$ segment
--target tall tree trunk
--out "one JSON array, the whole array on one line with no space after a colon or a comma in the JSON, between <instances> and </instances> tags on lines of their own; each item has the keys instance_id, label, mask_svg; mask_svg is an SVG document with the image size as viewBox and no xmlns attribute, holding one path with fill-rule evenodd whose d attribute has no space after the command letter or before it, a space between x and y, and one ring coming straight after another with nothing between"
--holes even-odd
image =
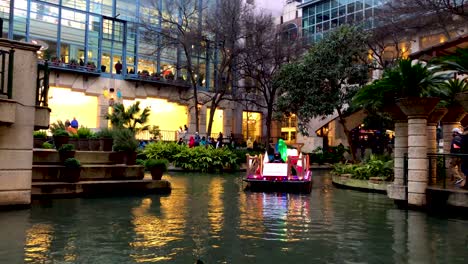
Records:
<instances>
[{"instance_id":1,"label":"tall tree trunk","mask_svg":"<svg viewBox=\"0 0 468 264\"><path fill-rule=\"evenodd\" d=\"M272 105L269 105L267 110L266 121L266 140L265 144L267 148L268 149L271 137L271 127L272 123L273 109Z\"/></svg>"},{"instance_id":2,"label":"tall tree trunk","mask_svg":"<svg viewBox=\"0 0 468 264\"><path fill-rule=\"evenodd\" d=\"M350 130L348 130L346 126L346 122L340 109L337 109L337 110L339 117L339 121L343 128L343 130L347 139L348 143L352 158L353 162L357 160L356 154L355 147L353 143L351 135Z\"/></svg>"}]
</instances>

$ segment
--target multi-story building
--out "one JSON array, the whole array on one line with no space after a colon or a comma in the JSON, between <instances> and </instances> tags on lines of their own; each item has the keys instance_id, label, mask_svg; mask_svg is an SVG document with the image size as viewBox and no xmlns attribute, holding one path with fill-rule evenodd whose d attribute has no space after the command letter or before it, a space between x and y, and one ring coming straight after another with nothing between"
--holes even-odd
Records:
<instances>
[{"instance_id":1,"label":"multi-story building","mask_svg":"<svg viewBox=\"0 0 468 264\"><path fill-rule=\"evenodd\" d=\"M162 10L164 16L166 0L46 0L0 0L0 17L3 21L3 37L35 44L42 46L37 58L47 62L51 70L50 79L49 106L52 110L51 121L71 119L76 116L81 125L91 128L108 127L108 121L104 118L113 102L119 101L128 106L138 100L142 107L151 107L150 124L159 126L162 131L175 131L186 123L193 133L195 128L194 107L190 100L184 99L189 92L188 75L180 49L172 47L163 48L157 43L152 42L142 33L149 23L156 28L161 28L162 20L155 8ZM249 134L260 137L263 129L261 116L255 119L255 124L251 125L253 119L248 119L249 113L233 103L224 103L216 112L212 132L228 134L246 134L245 129L250 127ZM197 80L199 89L209 92L216 84L214 80L216 73L216 50L207 48L194 59L198 73ZM200 112L200 133L204 133L207 125L207 119L210 109L203 105L197 105ZM201 6L216 4L215 0L197 0L192 2ZM199 8L198 21L192 21L201 25L205 9Z\"/></svg>"},{"instance_id":2,"label":"multi-story building","mask_svg":"<svg viewBox=\"0 0 468 264\"><path fill-rule=\"evenodd\" d=\"M370 49L370 58L374 58L379 67L384 67L396 59L408 57L412 54L466 34L468 24L459 16L446 13L441 17L437 10L429 6L417 6L422 4L401 1L381 0L309 0L295 1L291 0L285 5L282 17L278 18L280 26L284 36L289 36L288 28L294 29L297 24L295 19L300 18L302 25L298 26L304 40L309 43L319 41L329 31L343 24L359 24L375 32L375 41L380 42L375 45L375 49ZM309 125L309 137L304 137L299 134L294 137L299 142L307 144L304 149L309 151L318 146L337 145L341 143L348 145L341 126L334 116L312 120ZM359 125L365 115L360 112L355 115L348 117L347 123ZM283 136L291 138L291 132L296 132L292 127L282 127ZM382 70L373 70L373 78L379 78ZM295 18L290 14L297 14Z\"/></svg>"}]
</instances>

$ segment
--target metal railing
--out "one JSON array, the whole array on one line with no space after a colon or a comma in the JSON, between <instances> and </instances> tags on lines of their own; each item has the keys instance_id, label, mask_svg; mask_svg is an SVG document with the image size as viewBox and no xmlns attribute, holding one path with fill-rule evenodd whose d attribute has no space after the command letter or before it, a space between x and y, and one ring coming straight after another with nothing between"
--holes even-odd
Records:
<instances>
[{"instance_id":1,"label":"metal railing","mask_svg":"<svg viewBox=\"0 0 468 264\"><path fill-rule=\"evenodd\" d=\"M430 186L437 186L441 187L445 189L454 186L454 180L456 180L454 177L453 172L459 173L461 177L465 176L461 169L463 162L468 168L468 154L451 154L430 153L428 156L429 163L428 182ZM448 176L448 170L452 170L449 174Z\"/></svg>"},{"instance_id":2,"label":"metal railing","mask_svg":"<svg viewBox=\"0 0 468 264\"><path fill-rule=\"evenodd\" d=\"M0 69L0 97L4 97L8 99L12 99L13 87L13 82L14 60L14 51L15 50L11 49L8 51L4 50L0 50L0 64L1 62Z\"/></svg>"},{"instance_id":3,"label":"metal railing","mask_svg":"<svg viewBox=\"0 0 468 264\"><path fill-rule=\"evenodd\" d=\"M39 106L47 107L48 105L48 100L49 82L49 78L50 70L49 65L47 61L45 61L44 64L38 64L37 78L36 91L36 105Z\"/></svg>"}]
</instances>

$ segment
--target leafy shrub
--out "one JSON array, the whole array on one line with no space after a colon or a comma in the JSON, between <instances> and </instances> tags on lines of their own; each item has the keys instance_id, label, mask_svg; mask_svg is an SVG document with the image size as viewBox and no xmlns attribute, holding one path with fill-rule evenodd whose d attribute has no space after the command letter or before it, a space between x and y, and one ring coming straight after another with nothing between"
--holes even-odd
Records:
<instances>
[{"instance_id":1,"label":"leafy shrub","mask_svg":"<svg viewBox=\"0 0 468 264\"><path fill-rule=\"evenodd\" d=\"M77 132L78 138L82 139L86 139L90 137L92 135L92 131L89 128L85 127L81 127L79 128L78 128Z\"/></svg>"},{"instance_id":2,"label":"leafy shrub","mask_svg":"<svg viewBox=\"0 0 468 264\"><path fill-rule=\"evenodd\" d=\"M64 161L64 166L67 168L72 169L76 169L81 167L81 165L80 161L74 158L69 158Z\"/></svg>"},{"instance_id":3,"label":"leafy shrub","mask_svg":"<svg viewBox=\"0 0 468 264\"><path fill-rule=\"evenodd\" d=\"M61 152L71 151L75 150L74 145L70 144L63 144L59 149L58 151Z\"/></svg>"},{"instance_id":4,"label":"leafy shrub","mask_svg":"<svg viewBox=\"0 0 468 264\"><path fill-rule=\"evenodd\" d=\"M66 130L62 129L57 129L53 132L53 136L69 136L69 134Z\"/></svg>"},{"instance_id":5,"label":"leafy shrub","mask_svg":"<svg viewBox=\"0 0 468 264\"><path fill-rule=\"evenodd\" d=\"M146 170L150 170L154 168L158 168L162 169L163 172L167 171L167 167L169 162L167 159L148 159L144 164Z\"/></svg>"},{"instance_id":6,"label":"leafy shrub","mask_svg":"<svg viewBox=\"0 0 468 264\"><path fill-rule=\"evenodd\" d=\"M66 131L66 129L65 124L60 120L58 120L54 123L50 124L50 128L49 128L53 135L58 130L62 130Z\"/></svg>"},{"instance_id":7,"label":"leafy shrub","mask_svg":"<svg viewBox=\"0 0 468 264\"><path fill-rule=\"evenodd\" d=\"M348 148L341 145L340 146L330 147L325 151L322 147L318 147L310 153L309 154L311 163L316 163L321 164L328 163L332 164L340 162L344 160L344 153L348 152L349 154L349 148Z\"/></svg>"},{"instance_id":8,"label":"leafy shrub","mask_svg":"<svg viewBox=\"0 0 468 264\"><path fill-rule=\"evenodd\" d=\"M42 139L46 139L47 137L47 133L44 131L34 131L33 133L33 137L35 138Z\"/></svg>"},{"instance_id":9,"label":"leafy shrub","mask_svg":"<svg viewBox=\"0 0 468 264\"><path fill-rule=\"evenodd\" d=\"M97 137L100 138L113 138L113 130L108 128L104 128L102 129L98 132L96 134Z\"/></svg>"},{"instance_id":10,"label":"leafy shrub","mask_svg":"<svg viewBox=\"0 0 468 264\"><path fill-rule=\"evenodd\" d=\"M139 146L139 142L135 139L135 133L128 129L119 129L114 131L114 138L113 145L114 151L135 152Z\"/></svg>"},{"instance_id":11,"label":"leafy shrub","mask_svg":"<svg viewBox=\"0 0 468 264\"><path fill-rule=\"evenodd\" d=\"M188 147L184 145L178 145L177 143L173 142L168 143L160 141L158 142L154 142L147 145L146 146L143 152L143 154L145 154L148 159L166 159L170 162L174 162L175 160L174 156L180 152L184 149Z\"/></svg>"},{"instance_id":12,"label":"leafy shrub","mask_svg":"<svg viewBox=\"0 0 468 264\"><path fill-rule=\"evenodd\" d=\"M53 149L54 147L54 145L50 143L46 142L45 141L42 145L42 148L45 149Z\"/></svg>"},{"instance_id":13,"label":"leafy shrub","mask_svg":"<svg viewBox=\"0 0 468 264\"><path fill-rule=\"evenodd\" d=\"M394 172L393 168L394 162L392 159L387 156L383 156L371 155L369 160L363 162L358 164L344 164L338 163L333 165L332 173L336 175L347 174L352 174L351 178L363 180L367 180L371 177L380 177L390 181L393 177Z\"/></svg>"}]
</instances>

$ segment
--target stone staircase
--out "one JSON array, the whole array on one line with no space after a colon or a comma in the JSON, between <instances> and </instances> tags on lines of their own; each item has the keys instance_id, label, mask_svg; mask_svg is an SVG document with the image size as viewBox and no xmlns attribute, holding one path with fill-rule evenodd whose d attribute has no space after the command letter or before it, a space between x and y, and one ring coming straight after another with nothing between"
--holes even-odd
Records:
<instances>
[{"instance_id":1,"label":"stone staircase","mask_svg":"<svg viewBox=\"0 0 468 264\"><path fill-rule=\"evenodd\" d=\"M64 167L60 161L58 152L56 150L38 149L34 149L33 154L32 179L32 184L31 195L34 197L67 197L97 195L104 196L109 195L159 193L170 193L171 189L170 182L163 180L157 181L153 180L149 177L145 179L144 167L140 165L126 165L122 163L123 158L119 153L115 152L91 151L76 151L75 158L81 162L81 168L80 181L75 183L69 183L61 180L60 173Z\"/></svg>"}]
</instances>

